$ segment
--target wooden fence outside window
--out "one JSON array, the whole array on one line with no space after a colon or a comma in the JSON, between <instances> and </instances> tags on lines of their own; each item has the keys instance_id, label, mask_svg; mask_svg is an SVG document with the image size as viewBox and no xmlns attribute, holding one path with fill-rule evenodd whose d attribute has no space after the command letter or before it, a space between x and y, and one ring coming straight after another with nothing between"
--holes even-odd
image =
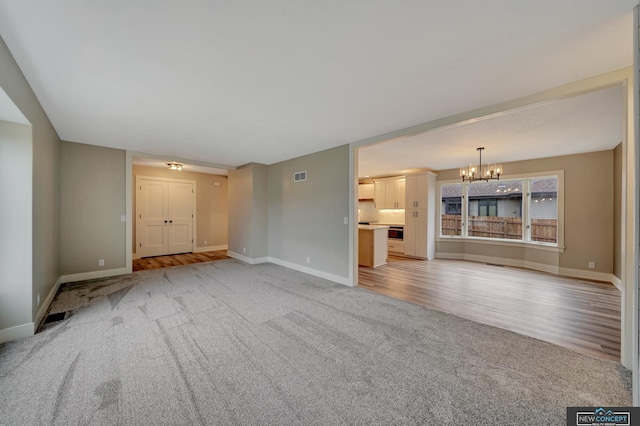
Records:
<instances>
[{"instance_id":1,"label":"wooden fence outside window","mask_svg":"<svg viewBox=\"0 0 640 426\"><path fill-rule=\"evenodd\" d=\"M468 235L474 237L478 237L522 240L522 218L518 217L469 216L469 222ZM557 243L557 219L531 219L531 241ZM461 235L461 215L448 215L444 214L442 217L442 236L457 236Z\"/></svg>"}]
</instances>

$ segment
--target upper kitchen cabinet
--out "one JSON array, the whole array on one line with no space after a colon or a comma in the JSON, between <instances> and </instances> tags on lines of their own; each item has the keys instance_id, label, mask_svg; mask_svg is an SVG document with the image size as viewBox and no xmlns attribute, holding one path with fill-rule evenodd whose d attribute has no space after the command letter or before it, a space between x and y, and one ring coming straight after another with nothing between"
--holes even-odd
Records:
<instances>
[{"instance_id":1,"label":"upper kitchen cabinet","mask_svg":"<svg viewBox=\"0 0 640 426\"><path fill-rule=\"evenodd\" d=\"M373 200L374 198L374 184L359 184L358 187L358 199L361 200Z\"/></svg>"},{"instance_id":2,"label":"upper kitchen cabinet","mask_svg":"<svg viewBox=\"0 0 640 426\"><path fill-rule=\"evenodd\" d=\"M429 179L435 179L435 174L430 172L425 174L406 176L405 178L406 192L405 205L407 209L426 209L428 202L428 193ZM433 178L429 177L433 174Z\"/></svg>"},{"instance_id":3,"label":"upper kitchen cabinet","mask_svg":"<svg viewBox=\"0 0 640 426\"><path fill-rule=\"evenodd\" d=\"M375 206L378 209L405 209L405 180L403 176L398 178L380 179L374 180L375 184L375 192L374 196Z\"/></svg>"}]
</instances>

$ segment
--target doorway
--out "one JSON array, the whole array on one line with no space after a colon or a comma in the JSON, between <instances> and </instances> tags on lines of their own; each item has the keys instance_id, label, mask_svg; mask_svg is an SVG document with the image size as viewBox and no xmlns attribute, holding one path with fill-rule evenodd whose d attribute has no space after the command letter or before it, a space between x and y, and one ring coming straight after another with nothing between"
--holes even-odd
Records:
<instances>
[{"instance_id":1,"label":"doorway","mask_svg":"<svg viewBox=\"0 0 640 426\"><path fill-rule=\"evenodd\" d=\"M145 257L194 252L194 236L196 204L196 181L140 176L136 176L136 237L138 257Z\"/></svg>"}]
</instances>

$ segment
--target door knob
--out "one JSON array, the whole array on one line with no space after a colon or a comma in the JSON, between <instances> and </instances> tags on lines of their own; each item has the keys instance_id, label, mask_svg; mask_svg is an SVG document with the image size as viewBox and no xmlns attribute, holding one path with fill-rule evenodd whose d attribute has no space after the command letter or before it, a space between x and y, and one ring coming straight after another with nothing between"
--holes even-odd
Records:
<instances>
[{"instance_id":1,"label":"door knob","mask_svg":"<svg viewBox=\"0 0 640 426\"><path fill-rule=\"evenodd\" d=\"M165 225L168 221L166 220L164 220Z\"/></svg>"},{"instance_id":2,"label":"door knob","mask_svg":"<svg viewBox=\"0 0 640 426\"><path fill-rule=\"evenodd\" d=\"M174 221L170 220L169 222L172 223Z\"/></svg>"}]
</instances>

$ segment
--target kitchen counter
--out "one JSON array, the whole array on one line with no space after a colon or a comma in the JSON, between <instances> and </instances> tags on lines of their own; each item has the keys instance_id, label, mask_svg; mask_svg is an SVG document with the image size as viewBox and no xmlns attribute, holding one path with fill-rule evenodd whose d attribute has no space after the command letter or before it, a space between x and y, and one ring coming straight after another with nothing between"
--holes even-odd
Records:
<instances>
[{"instance_id":1,"label":"kitchen counter","mask_svg":"<svg viewBox=\"0 0 640 426\"><path fill-rule=\"evenodd\" d=\"M390 227L387 225L382 225L377 224L373 225L358 225L358 229L361 230L368 230L383 229L387 229Z\"/></svg>"},{"instance_id":2,"label":"kitchen counter","mask_svg":"<svg viewBox=\"0 0 640 426\"><path fill-rule=\"evenodd\" d=\"M389 226L383 225L358 225L358 232L359 236L358 241L359 246L358 251L358 263L363 266L376 267L386 264L388 252L388 232Z\"/></svg>"}]
</instances>

